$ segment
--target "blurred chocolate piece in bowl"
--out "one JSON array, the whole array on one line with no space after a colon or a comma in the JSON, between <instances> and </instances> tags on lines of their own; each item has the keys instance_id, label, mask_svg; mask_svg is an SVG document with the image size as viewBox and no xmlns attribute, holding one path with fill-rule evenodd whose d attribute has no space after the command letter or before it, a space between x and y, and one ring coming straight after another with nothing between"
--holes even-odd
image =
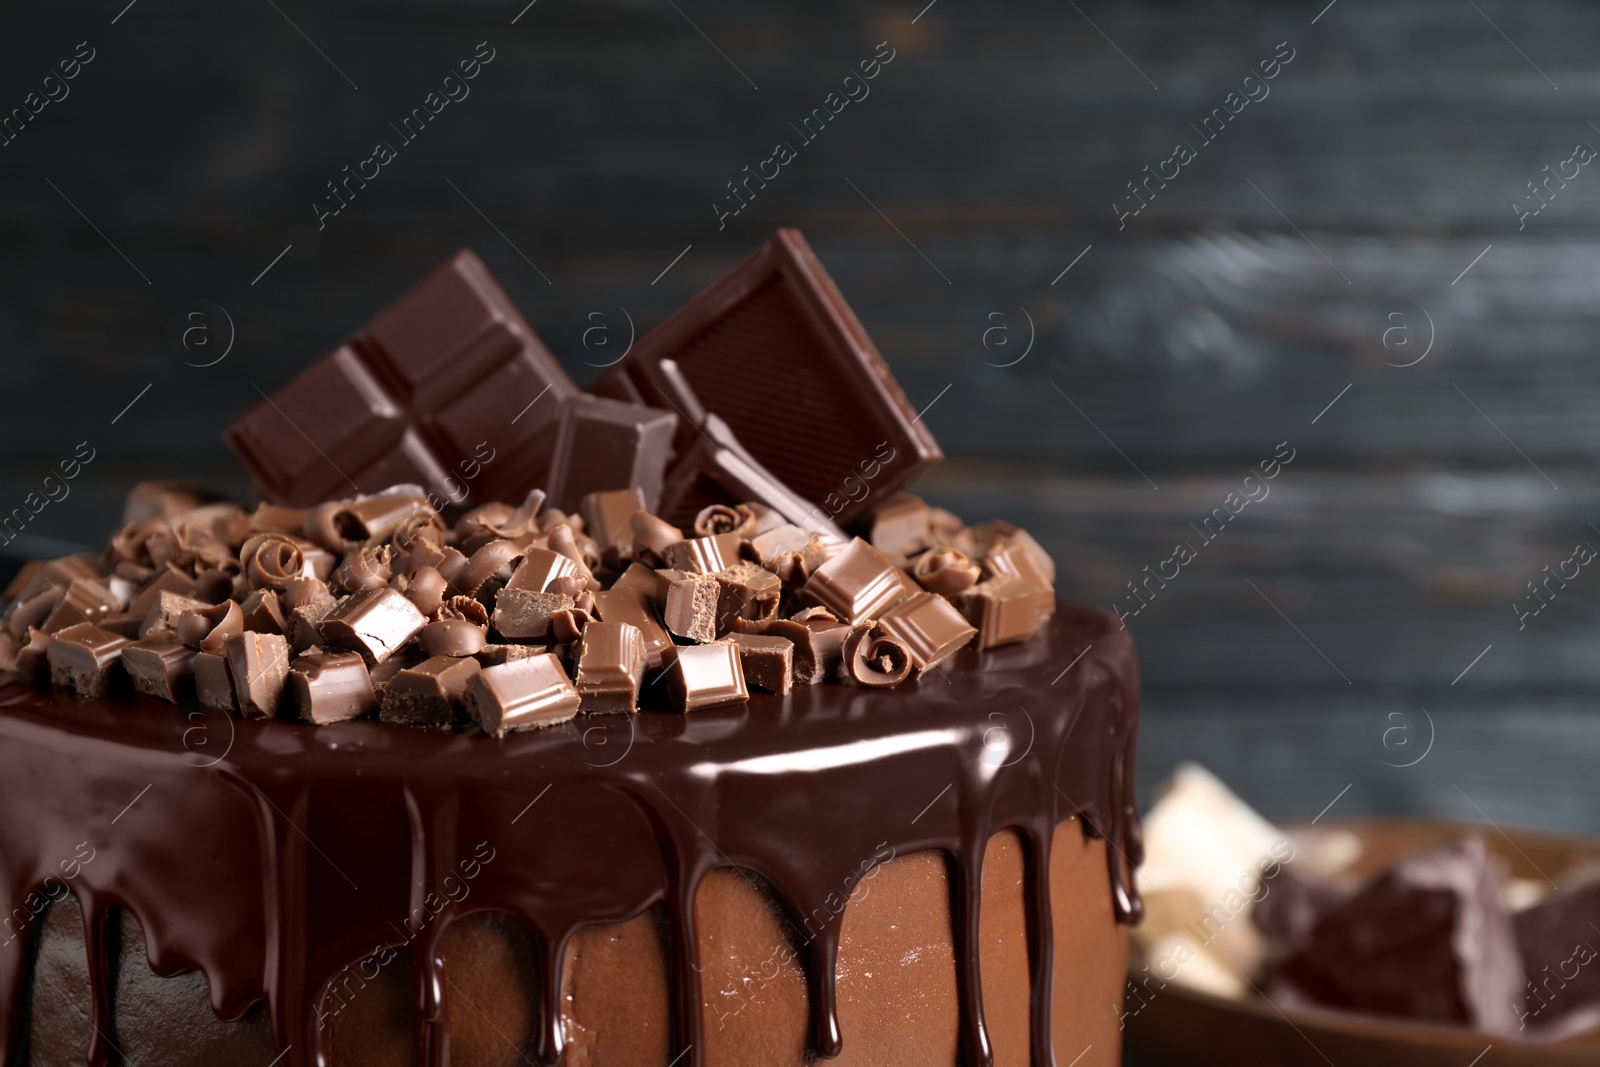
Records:
<instances>
[{"instance_id":1,"label":"blurred chocolate piece in bowl","mask_svg":"<svg viewBox=\"0 0 1600 1067\"><path fill-rule=\"evenodd\" d=\"M696 402L723 422L761 466L802 499L814 501L830 519L846 525L866 510L870 501L902 488L943 455L854 314L798 230L780 229L764 247L639 340L626 358L596 383L595 392L639 403L687 410ZM692 417L676 434L680 453L688 453L697 435ZM759 403L753 389L774 399ZM677 375L663 367L667 360L676 365Z\"/></svg>"},{"instance_id":2,"label":"blurred chocolate piece in bowl","mask_svg":"<svg viewBox=\"0 0 1600 1067\"><path fill-rule=\"evenodd\" d=\"M561 414L579 391L475 254L465 249L441 265L332 354L256 405L226 432L228 442L272 503L302 507L355 493L372 493L398 483L415 483L453 504L522 497L530 489L547 485Z\"/></svg>"}]
</instances>

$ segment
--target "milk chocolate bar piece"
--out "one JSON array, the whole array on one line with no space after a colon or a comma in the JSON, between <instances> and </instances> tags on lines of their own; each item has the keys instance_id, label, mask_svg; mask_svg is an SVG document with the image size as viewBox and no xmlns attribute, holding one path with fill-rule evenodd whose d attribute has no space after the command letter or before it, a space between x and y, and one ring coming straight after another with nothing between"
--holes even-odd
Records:
<instances>
[{"instance_id":1,"label":"milk chocolate bar piece","mask_svg":"<svg viewBox=\"0 0 1600 1067\"><path fill-rule=\"evenodd\" d=\"M427 620L406 597L393 589L388 587L355 594L343 601L324 618L321 629L324 639L330 644L358 652L371 664L382 663L402 645L420 632Z\"/></svg>"},{"instance_id":2,"label":"milk chocolate bar piece","mask_svg":"<svg viewBox=\"0 0 1600 1067\"><path fill-rule=\"evenodd\" d=\"M784 523L759 533L749 540L749 547L763 567L776 574L784 584L797 587L803 585L813 572L827 560L827 554L819 535L789 523Z\"/></svg>"},{"instance_id":3,"label":"milk chocolate bar piece","mask_svg":"<svg viewBox=\"0 0 1600 1067\"><path fill-rule=\"evenodd\" d=\"M261 588L252 592L241 602L240 607L245 630L266 633L287 634L288 624L277 593L269 588Z\"/></svg>"},{"instance_id":4,"label":"milk chocolate bar piece","mask_svg":"<svg viewBox=\"0 0 1600 1067\"><path fill-rule=\"evenodd\" d=\"M747 684L775 694L786 695L791 691L794 680L794 643L785 638L768 634L733 633L728 636L738 646L742 672Z\"/></svg>"},{"instance_id":5,"label":"milk chocolate bar piece","mask_svg":"<svg viewBox=\"0 0 1600 1067\"><path fill-rule=\"evenodd\" d=\"M715 640L720 587L714 576L678 570L661 570L656 573L662 578L665 588L662 609L662 621L670 633L699 642L707 642Z\"/></svg>"},{"instance_id":6,"label":"milk chocolate bar piece","mask_svg":"<svg viewBox=\"0 0 1600 1067\"><path fill-rule=\"evenodd\" d=\"M48 681L51 673L48 658L49 649L53 641L51 636L34 627L29 627L19 642L16 653L14 669L27 685L39 687Z\"/></svg>"},{"instance_id":7,"label":"milk chocolate bar piece","mask_svg":"<svg viewBox=\"0 0 1600 1067\"><path fill-rule=\"evenodd\" d=\"M741 664L739 646L729 639L693 646L676 646L667 652L664 660L671 709L678 712L688 712L749 701Z\"/></svg>"},{"instance_id":8,"label":"milk chocolate bar piece","mask_svg":"<svg viewBox=\"0 0 1600 1067\"><path fill-rule=\"evenodd\" d=\"M777 576L753 563L742 562L712 575L719 585L718 629L725 632L735 618L762 621L774 619L779 611L783 584Z\"/></svg>"},{"instance_id":9,"label":"milk chocolate bar piece","mask_svg":"<svg viewBox=\"0 0 1600 1067\"><path fill-rule=\"evenodd\" d=\"M755 254L637 342L629 355L594 386L597 392L639 402L669 406L662 396L689 410L673 376L663 372L663 361L674 361L680 369L679 377L711 413L724 419L752 454L799 497L820 503L846 524L874 500L909 483L922 470L943 457L859 322L798 231L784 229ZM752 381L770 387L781 402L763 405L749 402ZM678 448L687 450L697 435L691 426L679 427ZM871 486L871 495L858 492L863 483ZM736 501L762 498L743 494Z\"/></svg>"},{"instance_id":10,"label":"milk chocolate bar piece","mask_svg":"<svg viewBox=\"0 0 1600 1067\"><path fill-rule=\"evenodd\" d=\"M606 622L630 624L640 631L646 654L646 666L651 669L660 668L665 651L675 644L658 617L653 600L631 587L618 586L594 594L597 618ZM651 582L656 581L654 573L639 567L651 576Z\"/></svg>"},{"instance_id":11,"label":"milk chocolate bar piece","mask_svg":"<svg viewBox=\"0 0 1600 1067\"><path fill-rule=\"evenodd\" d=\"M558 579L577 574L577 564L571 559L547 548L534 547L526 550L522 560L507 583L505 589L533 592L545 592L550 590L553 583Z\"/></svg>"},{"instance_id":12,"label":"milk chocolate bar piece","mask_svg":"<svg viewBox=\"0 0 1600 1067\"><path fill-rule=\"evenodd\" d=\"M626 590L636 593L650 602L658 601L664 594L663 581L655 570L636 562L631 564L611 586L609 591Z\"/></svg>"},{"instance_id":13,"label":"milk chocolate bar piece","mask_svg":"<svg viewBox=\"0 0 1600 1067\"><path fill-rule=\"evenodd\" d=\"M709 574L727 569L739 562L742 540L738 535L730 534L691 538L666 546L661 555L668 568L704 574Z\"/></svg>"},{"instance_id":14,"label":"milk chocolate bar piece","mask_svg":"<svg viewBox=\"0 0 1600 1067\"><path fill-rule=\"evenodd\" d=\"M882 553L860 538L855 538L847 546L818 568L802 587L802 600L824 607L840 620L854 626L876 618L908 595L899 570Z\"/></svg>"},{"instance_id":15,"label":"milk chocolate bar piece","mask_svg":"<svg viewBox=\"0 0 1600 1067\"><path fill-rule=\"evenodd\" d=\"M767 636L782 637L794 645L794 665L796 680L803 684L818 684L836 675L842 662L843 644L852 632L851 626L830 618L813 618L805 621L775 620L768 624L764 632Z\"/></svg>"},{"instance_id":16,"label":"milk chocolate bar piece","mask_svg":"<svg viewBox=\"0 0 1600 1067\"><path fill-rule=\"evenodd\" d=\"M416 726L458 726L472 721L466 707L468 683L482 670L479 661L470 657L435 656L396 674L387 687L379 714L382 722Z\"/></svg>"},{"instance_id":17,"label":"milk chocolate bar piece","mask_svg":"<svg viewBox=\"0 0 1600 1067\"><path fill-rule=\"evenodd\" d=\"M186 611L205 609L208 605L191 597L167 591L161 591L143 615L139 635L142 638L155 631L170 631L175 633L179 617Z\"/></svg>"},{"instance_id":18,"label":"milk chocolate bar piece","mask_svg":"<svg viewBox=\"0 0 1600 1067\"><path fill-rule=\"evenodd\" d=\"M1501 895L1500 885L1481 840L1473 838L1423 854L1399 864L1342 905L1322 917L1301 949L1282 959L1272 973L1272 987L1329 1007L1436 1024L1464 1026L1490 1033L1509 1034L1518 1030L1515 1007L1524 996L1525 978L1511 918Z\"/></svg>"},{"instance_id":19,"label":"milk chocolate bar piece","mask_svg":"<svg viewBox=\"0 0 1600 1067\"><path fill-rule=\"evenodd\" d=\"M187 597L194 597L196 580L174 564L169 563L152 578L131 601L128 611L142 616L148 613L163 592L173 593Z\"/></svg>"},{"instance_id":20,"label":"milk chocolate bar piece","mask_svg":"<svg viewBox=\"0 0 1600 1067\"><path fill-rule=\"evenodd\" d=\"M574 718L582 700L569 679L559 659L553 654L545 653L484 668L468 682L468 704L474 718L485 732L500 738L511 731L548 726Z\"/></svg>"},{"instance_id":21,"label":"milk chocolate bar piece","mask_svg":"<svg viewBox=\"0 0 1600 1067\"><path fill-rule=\"evenodd\" d=\"M52 633L47 654L52 682L56 685L72 688L81 699L104 697L112 687L123 649L131 643L127 638L84 621Z\"/></svg>"},{"instance_id":22,"label":"milk chocolate bar piece","mask_svg":"<svg viewBox=\"0 0 1600 1067\"><path fill-rule=\"evenodd\" d=\"M598 543L602 550L620 550L631 544L633 538L632 517L639 512L647 510L644 495L638 487L588 493L580 499L578 510L584 520L585 532Z\"/></svg>"},{"instance_id":23,"label":"milk chocolate bar piece","mask_svg":"<svg viewBox=\"0 0 1600 1067\"><path fill-rule=\"evenodd\" d=\"M549 636L552 617L556 612L575 608L575 599L568 595L552 592L535 592L507 587L499 591L495 600L495 609L492 619L495 630L503 637L518 640L546 640Z\"/></svg>"},{"instance_id":24,"label":"milk chocolate bar piece","mask_svg":"<svg viewBox=\"0 0 1600 1067\"><path fill-rule=\"evenodd\" d=\"M1039 604L1040 596L1039 589L1033 582L1019 578L997 577L983 581L956 599L956 606L979 631L978 648L986 649L1030 638L1038 629L1043 620Z\"/></svg>"},{"instance_id":25,"label":"milk chocolate bar piece","mask_svg":"<svg viewBox=\"0 0 1600 1067\"><path fill-rule=\"evenodd\" d=\"M53 634L68 627L87 622L95 622L119 610L122 604L98 579L76 578L69 584L63 596L40 627L46 632Z\"/></svg>"},{"instance_id":26,"label":"milk chocolate bar piece","mask_svg":"<svg viewBox=\"0 0 1600 1067\"><path fill-rule=\"evenodd\" d=\"M173 703L183 700L193 689L193 662L197 652L170 634L159 632L136 640L122 649L122 662L136 691Z\"/></svg>"},{"instance_id":27,"label":"milk chocolate bar piece","mask_svg":"<svg viewBox=\"0 0 1600 1067\"><path fill-rule=\"evenodd\" d=\"M355 652L319 651L300 654L289 667L285 696L288 705L301 720L318 725L343 721L369 714L378 706L364 659Z\"/></svg>"},{"instance_id":28,"label":"milk chocolate bar piece","mask_svg":"<svg viewBox=\"0 0 1600 1067\"><path fill-rule=\"evenodd\" d=\"M281 635L247 631L227 639L224 644L224 652L240 712L247 718L269 718L275 715L281 699L289 669L289 652L287 640Z\"/></svg>"},{"instance_id":29,"label":"milk chocolate bar piece","mask_svg":"<svg viewBox=\"0 0 1600 1067\"><path fill-rule=\"evenodd\" d=\"M196 695L199 702L208 707L233 712L238 709L231 675L226 657L222 653L197 652L192 662Z\"/></svg>"},{"instance_id":30,"label":"milk chocolate bar piece","mask_svg":"<svg viewBox=\"0 0 1600 1067\"><path fill-rule=\"evenodd\" d=\"M401 483L419 484L451 501L513 500L547 483L561 411L579 392L477 257L464 249L370 322L363 332L250 410L227 433L228 442L273 502L303 507L350 495L351 485L370 493Z\"/></svg>"},{"instance_id":31,"label":"milk chocolate bar piece","mask_svg":"<svg viewBox=\"0 0 1600 1067\"><path fill-rule=\"evenodd\" d=\"M642 635L638 628L626 622L591 621L585 624L579 644L575 685L581 699L580 710L589 713L624 713L636 711L639 689L646 666L646 651Z\"/></svg>"},{"instance_id":32,"label":"milk chocolate bar piece","mask_svg":"<svg viewBox=\"0 0 1600 1067\"><path fill-rule=\"evenodd\" d=\"M923 592L902 601L879 618L878 622L883 631L903 644L908 649L916 670L923 671L933 668L970 642L979 633L948 600L933 593Z\"/></svg>"},{"instance_id":33,"label":"milk chocolate bar piece","mask_svg":"<svg viewBox=\"0 0 1600 1067\"><path fill-rule=\"evenodd\" d=\"M638 488L647 511L656 509L679 420L673 411L583 393L564 402L549 483L550 505L568 512L576 511L584 496L631 486Z\"/></svg>"}]
</instances>

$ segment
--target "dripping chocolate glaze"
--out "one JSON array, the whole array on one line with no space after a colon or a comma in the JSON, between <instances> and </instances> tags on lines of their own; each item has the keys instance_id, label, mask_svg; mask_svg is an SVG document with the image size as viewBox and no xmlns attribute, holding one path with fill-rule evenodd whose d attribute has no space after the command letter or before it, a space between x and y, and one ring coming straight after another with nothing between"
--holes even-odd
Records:
<instances>
[{"instance_id":1,"label":"dripping chocolate glaze","mask_svg":"<svg viewBox=\"0 0 1600 1067\"><path fill-rule=\"evenodd\" d=\"M542 954L537 1056L552 1064L562 1055L560 960L567 941L580 926L629 920L664 901L670 918L677 1049L699 1065L704 1045L693 902L701 877L714 868L738 865L767 879L804 947L814 1050L834 1056L850 1038L837 1023L833 967L848 889L873 859L936 848L949 854L962 1057L969 1066L991 1063L982 1005L978 921L983 849L994 832L1015 828L1023 839L1032 977L1032 1063L1049 1067L1053 931L1048 893L1049 847L1055 825L1076 814L1087 832L1106 838L1113 910L1124 923L1140 915L1130 869L1142 858L1133 787L1139 680L1131 640L1110 617L1064 605L1035 640L984 652L968 649L916 682L896 688L805 687L786 697L754 696L747 706L690 713L585 718L497 741L474 731L449 735L360 721L328 726L231 720L220 713L144 700L79 704L68 693L32 691L7 674L0 694L0 886L14 909L87 840L97 852L66 885L81 901L93 953L110 907L126 907L143 927L156 973L204 972L218 1016L233 1019L264 999L287 1065L326 1064L325 989L343 970L387 948L416 949L421 1062L440 1067L448 1061L437 940L450 921L483 910L521 915L536 932ZM28 936L0 944L0 1052L15 1065L26 1014ZM89 965L97 1027L106 1031L111 976L102 951ZM438 910L431 906L458 893L468 870L471 895ZM107 1063L106 1038L95 1037L89 1064Z\"/></svg>"}]
</instances>

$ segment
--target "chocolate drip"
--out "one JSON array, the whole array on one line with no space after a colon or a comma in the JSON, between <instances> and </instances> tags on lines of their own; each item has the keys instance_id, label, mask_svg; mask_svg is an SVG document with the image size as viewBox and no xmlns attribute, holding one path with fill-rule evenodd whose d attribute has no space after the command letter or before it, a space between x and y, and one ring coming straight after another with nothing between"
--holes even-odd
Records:
<instances>
[{"instance_id":1,"label":"chocolate drip","mask_svg":"<svg viewBox=\"0 0 1600 1067\"><path fill-rule=\"evenodd\" d=\"M236 1018L264 999L286 1065L330 1067L332 1021L344 1002L340 976L409 946L416 956L420 1062L439 1067L449 1062L440 938L451 922L474 911L500 911L528 921L541 950L535 1052L546 1065L562 1058L562 954L581 926L629 920L664 902L669 916L680 1062L703 1065L705 1042L694 899L707 871L732 866L771 885L807 965L813 1052L836 1056L851 1037L839 1027L834 969L846 900L865 873L896 855L932 849L948 854L963 1059L971 1067L992 1062L983 1013L978 919L985 842L1003 828L1022 833L1032 998L1032 1064L1049 1067L1053 924L1049 903L1049 841L1056 825L1073 815L1106 840L1113 904L1122 922L1140 912L1130 873L1141 853L1132 783L1138 688L1131 642L1109 617L1063 606L1036 640L999 649L961 651L938 671L898 688L801 687L787 696L754 695L748 705L678 715L650 712L601 724L613 744L600 763L585 737L600 721L581 719L510 738L401 729L363 720L324 726L228 719L144 699L84 703L0 679L0 809L39 813L0 829L0 885L19 903L87 838L100 851L65 883L84 905L97 1030L110 1034L106 912L122 906L141 922L156 973L203 972L219 1017ZM0 946L0 1051L14 1065L24 1025L28 932ZM106 1037L96 1036L88 1061L106 1063ZM194 724L202 716L209 748L197 747Z\"/></svg>"}]
</instances>

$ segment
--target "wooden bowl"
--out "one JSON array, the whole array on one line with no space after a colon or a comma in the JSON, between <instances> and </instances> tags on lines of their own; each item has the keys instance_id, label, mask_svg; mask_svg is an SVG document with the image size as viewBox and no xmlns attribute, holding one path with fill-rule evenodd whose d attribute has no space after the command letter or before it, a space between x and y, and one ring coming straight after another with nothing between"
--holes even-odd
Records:
<instances>
[{"instance_id":1,"label":"wooden bowl","mask_svg":"<svg viewBox=\"0 0 1600 1067\"><path fill-rule=\"evenodd\" d=\"M1356 1067L1469 1067L1547 1067L1600 1063L1600 1027L1544 1044L1475 1032L1325 1011L1280 1009L1264 997L1222 998L1169 984L1127 1021L1126 1042L1151 1063L1173 1067L1224 1067L1320 1064ZM1515 877L1542 879L1542 871L1561 885L1563 872L1600 863L1600 840L1530 830L1431 820L1365 820L1322 823L1322 829L1348 830L1359 837L1364 848L1349 870L1358 880L1366 880L1406 857L1477 834Z\"/></svg>"}]
</instances>

